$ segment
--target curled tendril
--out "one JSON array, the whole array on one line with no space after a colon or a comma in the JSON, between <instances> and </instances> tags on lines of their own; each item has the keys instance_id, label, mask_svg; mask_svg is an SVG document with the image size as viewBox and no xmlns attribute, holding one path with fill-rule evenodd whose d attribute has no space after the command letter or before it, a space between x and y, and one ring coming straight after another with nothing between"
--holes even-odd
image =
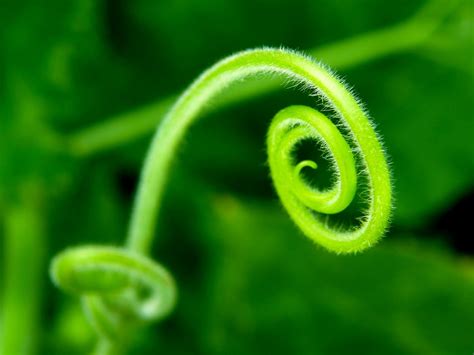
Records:
<instances>
[{"instance_id":1,"label":"curled tendril","mask_svg":"<svg viewBox=\"0 0 474 355\"><path fill-rule=\"evenodd\" d=\"M350 203L355 193L356 183L355 163L351 150L333 123L323 115L307 107L290 107L277 114L271 126L268 141L268 152L272 178L282 202L292 218L308 237L334 252L345 253L362 250L379 239L388 225L391 208L391 193L390 174L381 144L365 112L349 90L325 67L311 59L295 52L282 49L258 49L241 52L221 61L206 71L185 91L165 118L156 133L147 157L141 179L129 233L128 246L136 251L145 251L149 249L152 240L155 223L171 163L179 143L190 124L197 118L206 104L230 85L253 75L281 75L322 97L326 104L336 112L340 122L359 154L362 165L368 181L369 206L359 229L346 231L332 230L315 218L313 211L328 214L340 212ZM337 181L333 188L327 191L317 191L306 186L299 176L301 169L315 166L314 162L302 162L291 168L291 146L305 138L313 138L322 141L330 154L337 169Z\"/></svg>"},{"instance_id":2,"label":"curled tendril","mask_svg":"<svg viewBox=\"0 0 474 355\"><path fill-rule=\"evenodd\" d=\"M376 161L368 159L364 154L367 149L360 149L369 177L371 186L370 207L364 218L360 228L344 231L332 229L320 219L316 218L314 212L325 214L336 214L346 209L352 201L356 193L357 181L356 165L351 148L338 129L326 116L308 106L291 106L280 111L275 117L270 127L267 140L269 162L271 173L278 195L292 219L308 237L329 249L339 253L352 252L364 249L380 238L387 225L390 209L390 185L385 160ZM329 157L337 178L331 189L320 191L308 185L301 177L301 170L308 167L316 170L317 164L309 159L294 165L293 152L298 143L309 139L319 141ZM377 154L383 157L379 144L371 130L361 138L368 147L369 154ZM353 116L358 114L368 122L361 109L352 111ZM383 195L376 195L377 189ZM374 166L370 165L374 161Z\"/></svg>"},{"instance_id":3,"label":"curled tendril","mask_svg":"<svg viewBox=\"0 0 474 355\"><path fill-rule=\"evenodd\" d=\"M271 123L267 141L270 170L278 195L289 214L307 237L337 253L348 253L365 249L381 237L389 222L391 206L391 193L390 174L381 144L366 114L349 90L325 67L309 58L295 52L282 49L256 49L242 52L222 60L206 71L186 90L163 120L156 133L144 164L125 249L101 247L83 247L67 251L57 257L52 266L53 279L59 287L84 295L87 313L98 331L103 337L115 338L130 318L146 320L158 319L170 311L175 297L174 283L164 269L140 254L149 252L154 233L155 224L173 158L180 142L189 126L199 115L207 103L232 84L254 75L266 74L283 76L302 85L313 94L318 94L338 116L339 124L348 134L348 140L354 147L350 147L335 124L324 115L306 106L291 106L280 111ZM331 189L320 191L308 185L301 176L302 169L317 169L316 162L309 160L295 163L293 157L294 148L300 141L309 139L318 141L329 155L337 178ZM356 165L352 151L358 152L368 186L368 206L360 226L343 231L329 227L318 216L339 213L348 207L355 195L357 184ZM148 297L144 297L140 289L148 289Z\"/></svg>"},{"instance_id":4,"label":"curled tendril","mask_svg":"<svg viewBox=\"0 0 474 355\"><path fill-rule=\"evenodd\" d=\"M172 277L161 265L144 256L131 251L112 247L100 246L83 246L66 250L54 258L51 265L51 276L55 284L67 292L83 296L83 302L87 316L93 326L100 336L112 342L123 336L124 328L138 323L159 320L171 312L176 300L176 288Z\"/></svg>"}]
</instances>

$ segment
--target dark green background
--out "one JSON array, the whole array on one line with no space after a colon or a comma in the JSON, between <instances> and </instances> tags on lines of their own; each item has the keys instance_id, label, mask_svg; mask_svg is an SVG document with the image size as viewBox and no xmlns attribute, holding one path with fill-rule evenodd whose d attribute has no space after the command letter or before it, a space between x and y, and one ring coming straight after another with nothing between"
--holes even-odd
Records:
<instances>
[{"instance_id":1,"label":"dark green background","mask_svg":"<svg viewBox=\"0 0 474 355\"><path fill-rule=\"evenodd\" d=\"M192 128L175 164L159 224L153 257L168 267L175 276L181 293L176 311L166 320L143 330L136 337L132 353L207 354L468 354L474 352L474 272L471 215L474 181L473 9L471 1L436 1L426 14L426 21L436 18L436 29L418 44L356 62L362 48L356 47L329 60L365 104L382 136L392 164L396 199L392 227L384 240L366 253L350 256L335 256L307 241L290 221L279 204L270 182L264 147L266 129L272 116L286 105L312 102L304 94L285 89L215 109ZM48 260L67 246L96 243L118 245L123 242L139 171L153 130L91 152L74 148L78 133L123 113L138 122L143 108L183 90L199 73L219 59L240 50L262 46L281 46L307 51L403 23L427 3L422 1L211 0L173 1L4 1L0 2L0 229L3 266L0 273L0 290L6 292L9 281L26 286L15 298L18 308L38 310L21 335L31 345L25 353L50 354L83 354L92 348L95 338L84 319L76 299L53 288L47 276ZM418 36L415 29L406 33L407 38ZM12 262L11 250L16 250L19 256ZM7 312L3 300L0 316Z\"/></svg>"}]
</instances>

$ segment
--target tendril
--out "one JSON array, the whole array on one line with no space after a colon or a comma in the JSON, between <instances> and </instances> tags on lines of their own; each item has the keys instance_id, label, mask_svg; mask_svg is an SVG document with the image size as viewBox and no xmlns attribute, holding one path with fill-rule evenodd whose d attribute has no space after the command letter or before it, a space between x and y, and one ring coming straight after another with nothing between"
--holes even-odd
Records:
<instances>
[{"instance_id":1,"label":"tendril","mask_svg":"<svg viewBox=\"0 0 474 355\"><path fill-rule=\"evenodd\" d=\"M300 84L314 94L318 94L337 115L338 125L318 111L306 106L291 106L280 111L272 121L267 138L268 156L271 174L277 193L290 216L307 237L336 253L348 253L363 250L377 241L388 226L391 207L391 193L390 174L381 144L364 110L347 88L324 66L298 53L282 49L257 49L242 52L222 60L206 71L184 92L166 116L158 128L144 164L138 190L125 249L94 246L71 249L59 255L52 263L52 278L59 287L82 295L87 313L98 333L108 339L116 339L130 319L146 321L159 319L170 312L175 298L174 283L166 271L160 266L141 254L148 254L153 239L155 224L173 159L179 144L190 125L195 121L207 103L232 84L254 75L280 75ZM309 185L301 176L303 169L317 169L316 162L309 160L295 162L293 157L296 145L304 140L314 140L321 144L335 172L335 181L329 189L319 190ZM322 222L320 216L336 214L346 209L354 199L357 186L356 162L352 151L358 152L362 173L366 175L368 195L367 208L359 226L342 230L333 228ZM339 129L347 133L345 139Z\"/></svg>"},{"instance_id":2,"label":"tendril","mask_svg":"<svg viewBox=\"0 0 474 355\"><path fill-rule=\"evenodd\" d=\"M176 298L176 290L174 280L170 275L161 265L142 255L124 249L102 246L81 246L64 251L53 259L51 266L51 277L57 286L70 293L81 295L86 315L96 332L105 340L110 343L118 342L125 334L128 329L141 323L159 320L169 314L173 308Z\"/></svg>"},{"instance_id":3,"label":"tendril","mask_svg":"<svg viewBox=\"0 0 474 355\"><path fill-rule=\"evenodd\" d=\"M330 229L315 218L313 211L328 214L338 213L346 208L353 199L357 183L354 160L351 149L334 124L322 114L307 107L290 107L277 114L271 125L267 144L272 179L283 204L294 221L308 237L334 252L343 253L363 250L379 239L387 227L391 209L391 193L390 174L381 144L364 110L347 88L325 67L309 58L295 52L281 49L257 49L242 52L221 61L203 73L182 95L164 119L155 135L144 165L129 233L128 248L145 253L149 248L153 237L155 222L172 161L182 137L190 125L199 115L207 103L232 84L254 75L269 74L278 74L300 84L314 94L319 95L338 116L340 126L348 132L349 140L359 154L368 182L368 207L361 226L357 230L342 231ZM320 140L332 157L332 161L337 173L335 186L327 191L318 191L311 188L297 176L304 167L315 167L315 162L303 162L292 167L292 146L306 138Z\"/></svg>"},{"instance_id":4,"label":"tendril","mask_svg":"<svg viewBox=\"0 0 474 355\"><path fill-rule=\"evenodd\" d=\"M359 146L359 150L364 161L366 171L370 180L370 206L363 219L362 225L358 228L345 231L332 229L313 213L336 214L346 209L355 197L357 182L356 164L350 147L336 126L325 116L312 108L304 106L291 106L280 111L275 117L270 127L267 140L268 153L272 179L280 199L293 220L308 237L330 250L340 253L352 252L364 249L379 239L387 225L390 211L390 187L388 170L380 145L372 129L358 139L364 141L364 147ZM315 162L306 160L294 165L293 152L298 143L310 139L318 141L330 158L330 162L336 174L336 181L329 189L320 191L308 185L301 177L301 169L308 167L316 170L317 166ZM351 112L353 118L358 114L368 123L363 111L354 108ZM382 160L374 159L365 155L366 151L382 158ZM369 124L365 129L371 128Z\"/></svg>"}]
</instances>

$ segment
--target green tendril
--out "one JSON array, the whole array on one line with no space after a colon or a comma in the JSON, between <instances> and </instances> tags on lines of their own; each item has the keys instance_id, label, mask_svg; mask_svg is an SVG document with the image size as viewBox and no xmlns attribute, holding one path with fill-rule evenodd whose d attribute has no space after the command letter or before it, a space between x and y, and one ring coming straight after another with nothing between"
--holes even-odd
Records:
<instances>
[{"instance_id":1,"label":"green tendril","mask_svg":"<svg viewBox=\"0 0 474 355\"><path fill-rule=\"evenodd\" d=\"M154 234L155 224L172 163L179 144L188 128L199 116L206 104L233 84L254 75L279 75L299 84L311 93L319 95L337 115L338 127L321 113L305 106L293 106L283 109L274 117L268 133L267 144L270 169L276 190L286 210L307 237L335 253L348 253L363 250L377 241L388 226L391 208L391 193L390 174L381 144L366 114L352 94L327 68L307 57L292 51L281 49L257 49L242 52L222 60L202 74L181 96L166 116L158 128L145 161L140 181L125 249L95 246L83 247L68 250L56 257L52 264L51 273L56 285L67 291L82 295L88 317L101 337L98 349L113 349L110 345L117 341L130 320L139 321L157 320L170 312L175 301L174 282L164 269L143 255L149 252ZM317 169L317 164L310 160L294 162L295 147L304 140L314 140L322 146L332 165L337 178L328 190L318 190L305 182L301 175L303 168ZM339 213L347 208L355 196L357 184L357 173L353 151L357 151L368 186L368 206L360 226L343 231L330 228L319 216ZM348 134L346 140L340 132L338 125ZM103 354L111 350L100 350Z\"/></svg>"},{"instance_id":2,"label":"green tendril","mask_svg":"<svg viewBox=\"0 0 474 355\"><path fill-rule=\"evenodd\" d=\"M359 153L368 178L369 192L369 207L361 228L344 232L331 230L315 218L313 211L328 214L338 213L346 208L353 199L357 183L355 164L351 149L334 124L322 114L308 107L298 106L286 108L278 113L271 125L268 138L268 152L271 174L277 191L290 216L308 237L335 252L344 253L363 250L379 239L388 225L391 208L391 189L389 169L379 140L366 114L358 102L345 86L325 67L309 58L295 52L281 49L258 49L241 52L221 61L202 74L183 94L164 119L156 133L145 162L129 232L128 248L146 254L152 241L157 216L173 158L180 142L191 123L196 120L206 104L231 85L253 75L280 75L300 84L314 94L320 95L339 117L340 123L349 134L349 138ZM309 138L321 141L331 155L333 164L337 172L337 182L329 191L316 191L299 178L295 178L295 172L304 166L292 164L292 149L298 142Z\"/></svg>"},{"instance_id":3,"label":"green tendril","mask_svg":"<svg viewBox=\"0 0 474 355\"><path fill-rule=\"evenodd\" d=\"M83 296L83 304L89 320L99 335L112 343L124 336L124 330L143 322L155 321L161 319L170 313L175 303L176 297L175 283L169 273L159 264L139 254L119 248L100 246L83 246L66 250L53 259L51 266L51 276L53 281L57 286L70 293Z\"/></svg>"}]
</instances>

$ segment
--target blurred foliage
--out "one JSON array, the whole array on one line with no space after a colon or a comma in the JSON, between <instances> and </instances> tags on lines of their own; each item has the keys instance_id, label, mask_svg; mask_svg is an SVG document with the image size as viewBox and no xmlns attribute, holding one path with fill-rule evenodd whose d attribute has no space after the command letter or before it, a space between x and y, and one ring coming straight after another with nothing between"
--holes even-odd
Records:
<instances>
[{"instance_id":1,"label":"blurred foliage","mask_svg":"<svg viewBox=\"0 0 474 355\"><path fill-rule=\"evenodd\" d=\"M436 220L474 189L473 101L474 97L473 2L435 1L433 8L448 14L430 38L415 48L344 69L342 73L368 107L384 140L393 165L397 199L392 233L377 248L361 255L340 258L314 248L305 241L280 210L269 180L263 142L269 118L285 105L312 102L303 95L287 89L211 113L192 129L177 163L157 232L156 257L176 273L182 300L171 318L138 334L135 353L153 353L158 349L172 353L242 354L279 353L318 354L351 352L365 354L465 354L473 351L471 332L474 328L472 260L449 251L452 235L433 230ZM373 0L325 2L302 0L291 1L207 0L182 2L172 1L19 1L3 0L0 6L0 226L2 261L0 290L8 290L10 270L19 269L8 257L14 236L18 243L13 246L25 261L20 268L25 275L40 275L43 286L24 293L38 300L40 321L32 320L25 331L37 353L86 353L94 340L74 299L67 300L47 282L47 260L66 246L87 243L120 244L123 240L137 177L148 142L148 136L86 158L75 157L67 148L66 136L116 115L134 110L180 91L214 61L240 49L265 45L307 50L389 26L407 19L426 3L419 1L383 2ZM23 223L42 227L24 228L24 239L11 232L10 221L17 215L27 215ZM8 297L2 296L1 318L5 320ZM28 257L32 249L47 256ZM7 330L0 328L0 341Z\"/></svg>"},{"instance_id":2,"label":"blurred foliage","mask_svg":"<svg viewBox=\"0 0 474 355\"><path fill-rule=\"evenodd\" d=\"M268 204L256 203L243 203L230 197L220 196L214 202L214 219L203 229L220 247L221 252L212 258L206 289L208 310L202 323L206 330L201 337L207 353L226 354L258 353L341 354L359 350L367 354L464 354L473 348L469 331L474 323L471 301L474 290L472 264L464 266L438 247L422 245L411 236L402 236L402 241L387 241L379 247L362 254L341 258L321 250L315 250L284 217L283 212Z\"/></svg>"}]
</instances>

